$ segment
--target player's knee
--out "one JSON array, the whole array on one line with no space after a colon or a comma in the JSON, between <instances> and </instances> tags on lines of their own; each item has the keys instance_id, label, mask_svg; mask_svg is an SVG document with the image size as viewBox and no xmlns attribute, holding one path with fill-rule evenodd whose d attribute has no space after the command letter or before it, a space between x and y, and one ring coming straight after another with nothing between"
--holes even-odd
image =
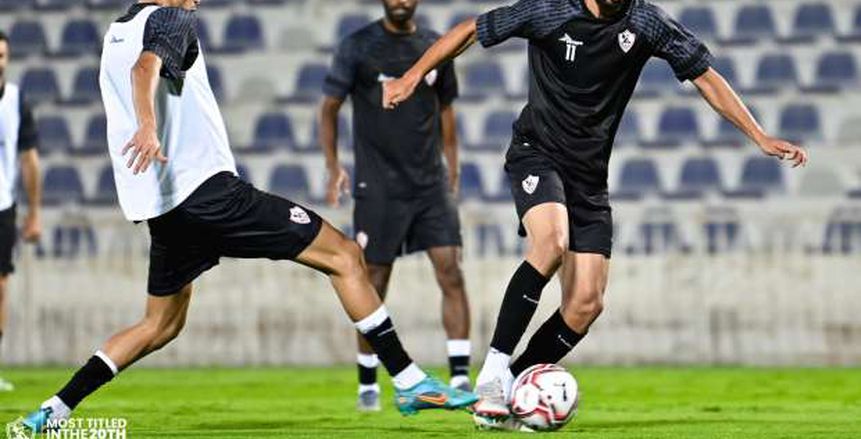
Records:
<instances>
[{"instance_id":1,"label":"player's knee","mask_svg":"<svg viewBox=\"0 0 861 439\"><path fill-rule=\"evenodd\" d=\"M530 252L532 256L550 263L557 266L564 254L568 251L569 239L567 231L560 229L555 229L537 237L536 238Z\"/></svg>"},{"instance_id":2,"label":"player's knee","mask_svg":"<svg viewBox=\"0 0 861 439\"><path fill-rule=\"evenodd\" d=\"M361 249L355 241L344 239L342 244L338 248L337 252L332 256L331 267L334 274L343 276L364 275L365 271L365 266L364 257Z\"/></svg>"},{"instance_id":3,"label":"player's knee","mask_svg":"<svg viewBox=\"0 0 861 439\"><path fill-rule=\"evenodd\" d=\"M464 276L460 264L456 261L451 261L438 266L435 271L436 277L443 290L443 294L454 294L461 291L464 285Z\"/></svg>"},{"instance_id":4,"label":"player's knee","mask_svg":"<svg viewBox=\"0 0 861 439\"><path fill-rule=\"evenodd\" d=\"M578 291L576 298L563 306L563 313L574 320L591 322L598 318L604 310L603 291L596 287L589 287L589 290Z\"/></svg>"}]
</instances>

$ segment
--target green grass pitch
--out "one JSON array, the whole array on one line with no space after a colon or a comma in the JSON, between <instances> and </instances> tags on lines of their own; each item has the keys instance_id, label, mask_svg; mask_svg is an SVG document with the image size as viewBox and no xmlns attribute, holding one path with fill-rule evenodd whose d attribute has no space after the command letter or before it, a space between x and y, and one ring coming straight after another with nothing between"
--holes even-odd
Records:
<instances>
[{"instance_id":1,"label":"green grass pitch","mask_svg":"<svg viewBox=\"0 0 861 439\"><path fill-rule=\"evenodd\" d=\"M274 438L278 437L333 438L411 438L512 436L518 433L487 433L474 431L467 412L424 412L415 417L401 418L391 404L392 388L384 389L384 412L375 414L361 414L354 412L354 373L353 368L273 369L131 369L83 404L75 414L79 417L122 417L128 420L128 438ZM581 385L581 405L577 419L563 430L545 436L593 438L861 438L861 369L760 369L738 368L586 368L572 368ZM34 407L65 382L71 371L56 369L6 369L2 375L19 386L13 393L0 393L0 426Z\"/></svg>"}]
</instances>

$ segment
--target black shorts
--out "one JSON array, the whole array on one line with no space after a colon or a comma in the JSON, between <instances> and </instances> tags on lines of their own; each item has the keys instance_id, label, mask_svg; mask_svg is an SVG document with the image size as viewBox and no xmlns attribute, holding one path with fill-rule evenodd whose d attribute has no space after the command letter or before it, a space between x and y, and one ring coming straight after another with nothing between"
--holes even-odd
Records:
<instances>
[{"instance_id":1,"label":"black shorts","mask_svg":"<svg viewBox=\"0 0 861 439\"><path fill-rule=\"evenodd\" d=\"M613 229L612 213L607 188L592 188L580 183L577 178L562 171L546 156L521 140L515 138L506 156L505 170L509 178L518 216L522 220L524 216L532 207L545 203L561 203L568 209L569 231L569 250L581 253L598 253L610 258L612 251ZM522 237L527 235L522 223L519 232Z\"/></svg>"},{"instance_id":2,"label":"black shorts","mask_svg":"<svg viewBox=\"0 0 861 439\"><path fill-rule=\"evenodd\" d=\"M16 214L16 207L14 206L0 212L0 276L5 276L14 273L13 254L17 239Z\"/></svg>"},{"instance_id":3,"label":"black shorts","mask_svg":"<svg viewBox=\"0 0 861 439\"><path fill-rule=\"evenodd\" d=\"M400 255L438 247L455 246L462 246L460 224L456 202L451 194L443 184L423 194L409 199L396 198L377 193L357 193L354 210L354 227L356 240L363 249L367 262L377 265L390 265Z\"/></svg>"},{"instance_id":4,"label":"black shorts","mask_svg":"<svg viewBox=\"0 0 861 439\"><path fill-rule=\"evenodd\" d=\"M283 198L260 191L228 172L222 172L210 178L179 206L163 215L148 221L151 239L148 293L152 295L163 296L174 294L205 271L219 263L220 257L252 258L266 258L274 260L292 260L309 246L321 229L322 219L315 213Z\"/></svg>"}]
</instances>

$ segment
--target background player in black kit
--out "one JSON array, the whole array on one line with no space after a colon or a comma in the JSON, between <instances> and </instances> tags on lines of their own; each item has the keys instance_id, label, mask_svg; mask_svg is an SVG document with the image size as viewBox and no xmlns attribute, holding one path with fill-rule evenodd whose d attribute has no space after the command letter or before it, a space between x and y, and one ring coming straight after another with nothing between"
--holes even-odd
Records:
<instances>
[{"instance_id":1,"label":"background player in black kit","mask_svg":"<svg viewBox=\"0 0 861 439\"><path fill-rule=\"evenodd\" d=\"M460 262L462 242L455 198L459 183L459 168L454 109L452 103L459 93L452 61L426 73L414 99L394 112L383 110L379 105L383 83L405 73L440 36L434 32L418 27L413 19L419 0L382 0L386 16L347 37L339 46L324 87L325 98L321 110L321 139L329 175L327 198L330 205L337 206L339 196L349 188L349 177L337 158L337 115L344 101L349 95L353 103L356 175L355 180L354 226L357 240L364 250L370 278L380 296L385 297L394 261L401 254L425 250L432 262L437 280L443 294L442 319L446 333L452 387L469 389L469 309ZM379 410L379 387L376 381L377 361L369 344L359 335L359 397L357 407L361 410ZM444 153L448 166L448 175L441 158Z\"/></svg>"},{"instance_id":2,"label":"background player in black kit","mask_svg":"<svg viewBox=\"0 0 861 439\"><path fill-rule=\"evenodd\" d=\"M796 167L807 162L805 150L766 134L722 76L710 67L712 58L706 46L658 7L645 0L524 0L463 22L438 41L412 69L399 80L386 84L383 105L389 109L406 102L427 70L458 55L477 39L485 48L515 37L529 39L530 86L528 103L514 126L514 137L505 164L517 210L530 242L526 259L511 279L502 304L490 350L477 380L477 392L482 399L476 406L476 423L487 426L499 426L509 413L504 401L513 376L534 364L559 362L586 334L588 329L601 312L612 244L612 220L607 191L607 167L616 131L646 60L654 56L667 60L680 81L691 80L707 102L758 145L764 154L792 161ZM511 364L510 357L534 313L541 292L551 276L560 269L563 299L560 309L533 336L523 354Z\"/></svg>"}]
</instances>

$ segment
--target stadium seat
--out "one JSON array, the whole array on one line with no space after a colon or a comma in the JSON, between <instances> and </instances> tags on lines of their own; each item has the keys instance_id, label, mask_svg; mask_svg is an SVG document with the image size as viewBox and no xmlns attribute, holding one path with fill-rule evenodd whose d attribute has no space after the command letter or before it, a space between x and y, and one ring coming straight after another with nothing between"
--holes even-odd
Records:
<instances>
[{"instance_id":1,"label":"stadium seat","mask_svg":"<svg viewBox=\"0 0 861 439\"><path fill-rule=\"evenodd\" d=\"M74 203L82 201L84 197L83 185L77 169L71 166L56 166L48 169L44 176L43 189L43 200L46 205L54 206L65 203Z\"/></svg>"},{"instance_id":2,"label":"stadium seat","mask_svg":"<svg viewBox=\"0 0 861 439\"><path fill-rule=\"evenodd\" d=\"M774 39L776 35L776 27L774 17L771 8L768 4L752 4L742 6L737 12L735 16L734 27L734 35L723 42L727 43L748 44L761 40L770 39Z\"/></svg>"},{"instance_id":3,"label":"stadium seat","mask_svg":"<svg viewBox=\"0 0 861 439\"><path fill-rule=\"evenodd\" d=\"M680 85L668 63L660 59L651 59L645 66L641 74L640 80L635 91L635 95L639 97L655 97L664 93L676 92L681 89Z\"/></svg>"},{"instance_id":4,"label":"stadium seat","mask_svg":"<svg viewBox=\"0 0 861 439\"><path fill-rule=\"evenodd\" d=\"M101 101L101 96L99 82L99 67L84 67L79 70L75 76L73 90L71 97L65 102L74 105L85 105Z\"/></svg>"},{"instance_id":5,"label":"stadium seat","mask_svg":"<svg viewBox=\"0 0 861 439\"><path fill-rule=\"evenodd\" d=\"M219 103L224 103L226 100L226 95L224 89L221 71L219 67L210 63L207 63L207 76L214 95Z\"/></svg>"},{"instance_id":6,"label":"stadium seat","mask_svg":"<svg viewBox=\"0 0 861 439\"><path fill-rule=\"evenodd\" d=\"M39 21L33 20L18 20L13 24L9 34L9 39L11 47L11 55L13 58L24 57L34 55L44 55L47 51L47 46L46 37L43 26Z\"/></svg>"},{"instance_id":7,"label":"stadium seat","mask_svg":"<svg viewBox=\"0 0 861 439\"><path fill-rule=\"evenodd\" d=\"M32 2L37 9L47 11L57 11L66 10L73 7L77 6L81 6L84 4L84 0L35 0Z\"/></svg>"},{"instance_id":8,"label":"stadium seat","mask_svg":"<svg viewBox=\"0 0 861 439\"><path fill-rule=\"evenodd\" d=\"M800 5L796 11L792 32L785 41L790 42L809 42L820 36L832 36L835 32L835 27L834 20L831 8L828 3L809 3Z\"/></svg>"},{"instance_id":9,"label":"stadium seat","mask_svg":"<svg viewBox=\"0 0 861 439\"><path fill-rule=\"evenodd\" d=\"M108 148L107 141L107 124L105 114L98 114L91 117L87 124L85 134L84 144L74 150L75 153L81 155L98 155L105 154Z\"/></svg>"},{"instance_id":10,"label":"stadium seat","mask_svg":"<svg viewBox=\"0 0 861 439\"><path fill-rule=\"evenodd\" d=\"M97 184L96 193L89 201L90 204L106 206L115 204L117 201L117 196L112 165L109 163L103 167L99 173Z\"/></svg>"},{"instance_id":11,"label":"stadium seat","mask_svg":"<svg viewBox=\"0 0 861 439\"><path fill-rule=\"evenodd\" d=\"M471 100L478 100L490 96L507 94L504 76L502 69L498 63L491 61L483 61L467 65L464 69L464 91L461 98Z\"/></svg>"},{"instance_id":12,"label":"stadium seat","mask_svg":"<svg viewBox=\"0 0 861 439\"><path fill-rule=\"evenodd\" d=\"M33 105L58 101L60 97L60 93L57 78L53 70L49 68L31 68L26 71L21 80L21 88L26 100Z\"/></svg>"},{"instance_id":13,"label":"stadium seat","mask_svg":"<svg viewBox=\"0 0 861 439\"><path fill-rule=\"evenodd\" d=\"M642 197L648 194L661 193L662 187L656 165L651 159L629 159L623 166L619 182L619 188L617 192L613 194L614 198L637 199Z\"/></svg>"},{"instance_id":14,"label":"stadium seat","mask_svg":"<svg viewBox=\"0 0 861 439\"><path fill-rule=\"evenodd\" d=\"M641 138L641 130L639 117L639 113L635 110L629 107L624 113L618 127L615 139L615 146L633 145L639 142Z\"/></svg>"},{"instance_id":15,"label":"stadium seat","mask_svg":"<svg viewBox=\"0 0 861 439\"><path fill-rule=\"evenodd\" d=\"M460 198L464 200L481 200L485 198L486 194L481 176L482 172L478 164L466 162L461 165L460 184Z\"/></svg>"},{"instance_id":16,"label":"stadium seat","mask_svg":"<svg viewBox=\"0 0 861 439\"><path fill-rule=\"evenodd\" d=\"M816 81L815 88L822 91L839 91L840 89L854 87L858 85L858 71L855 58L852 53L848 52L831 52L823 54L818 61L816 71Z\"/></svg>"},{"instance_id":17,"label":"stadium seat","mask_svg":"<svg viewBox=\"0 0 861 439\"><path fill-rule=\"evenodd\" d=\"M478 248L477 252L480 257L498 257L506 254L506 248L504 240L504 235L500 224L493 223L489 224L480 224L476 225L475 232L478 242Z\"/></svg>"},{"instance_id":18,"label":"stadium seat","mask_svg":"<svg viewBox=\"0 0 861 439\"><path fill-rule=\"evenodd\" d=\"M236 168L238 177L244 181L253 183L251 177L251 173L249 167L241 163L237 163Z\"/></svg>"},{"instance_id":19,"label":"stadium seat","mask_svg":"<svg viewBox=\"0 0 861 439\"><path fill-rule=\"evenodd\" d=\"M304 167L299 165L278 165L272 173L269 182L269 189L272 193L294 200L308 201L311 197L310 192L310 187L308 175Z\"/></svg>"},{"instance_id":20,"label":"stadium seat","mask_svg":"<svg viewBox=\"0 0 861 439\"><path fill-rule=\"evenodd\" d=\"M5 12L13 12L24 9L29 9L33 7L35 3L35 0L0 0L0 11Z\"/></svg>"},{"instance_id":21,"label":"stadium seat","mask_svg":"<svg viewBox=\"0 0 861 439\"><path fill-rule=\"evenodd\" d=\"M68 152L72 147L72 142L69 127L66 120L61 116L42 116L37 119L37 129L39 134L40 146L40 152L45 155L49 155L59 152Z\"/></svg>"},{"instance_id":22,"label":"stadium seat","mask_svg":"<svg viewBox=\"0 0 861 439\"><path fill-rule=\"evenodd\" d=\"M740 85L735 62L732 57L724 56L720 56L713 58L712 67L726 79L732 86L737 88Z\"/></svg>"},{"instance_id":23,"label":"stadium seat","mask_svg":"<svg viewBox=\"0 0 861 439\"><path fill-rule=\"evenodd\" d=\"M285 113L279 112L271 112L263 114L259 117L256 124L253 144L248 151L259 152L266 152L278 148L296 149L295 137L292 123L290 119Z\"/></svg>"},{"instance_id":24,"label":"stadium seat","mask_svg":"<svg viewBox=\"0 0 861 439\"><path fill-rule=\"evenodd\" d=\"M793 57L785 52L780 54L771 54L763 56L759 61L756 71L756 82L755 87L747 92L769 93L773 93L779 90L798 87L798 74L795 61Z\"/></svg>"},{"instance_id":25,"label":"stadium seat","mask_svg":"<svg viewBox=\"0 0 861 439\"><path fill-rule=\"evenodd\" d=\"M265 47L262 25L257 17L252 15L237 15L230 17L227 23L224 34L222 50L232 52L241 52L249 50L259 50Z\"/></svg>"},{"instance_id":26,"label":"stadium seat","mask_svg":"<svg viewBox=\"0 0 861 439\"><path fill-rule=\"evenodd\" d=\"M345 115L339 113L338 120L338 149L352 149L353 147L352 138L353 130ZM319 122L315 121L312 126L310 143L298 150L298 152L321 153L321 148L319 138Z\"/></svg>"},{"instance_id":27,"label":"stadium seat","mask_svg":"<svg viewBox=\"0 0 861 439\"><path fill-rule=\"evenodd\" d=\"M199 15L196 22L196 29L199 42L203 50L207 52L212 51L217 53L217 49L212 42L208 22ZM205 6L209 6L208 4Z\"/></svg>"},{"instance_id":28,"label":"stadium seat","mask_svg":"<svg viewBox=\"0 0 861 439\"><path fill-rule=\"evenodd\" d=\"M311 63L302 66L299 71L296 82L295 90L293 95L287 99L288 102L297 103L311 104L317 101L322 94L322 88L329 69L325 64Z\"/></svg>"},{"instance_id":29,"label":"stadium seat","mask_svg":"<svg viewBox=\"0 0 861 439\"><path fill-rule=\"evenodd\" d=\"M698 142L700 138L700 130L695 111L691 108L687 107L667 107L661 115L659 121L657 138L652 142L646 142L643 146L652 147L676 146L686 142Z\"/></svg>"},{"instance_id":30,"label":"stadium seat","mask_svg":"<svg viewBox=\"0 0 861 439\"><path fill-rule=\"evenodd\" d=\"M716 220L712 219L708 221L703 225L706 241L706 250L708 254L718 254L730 252L739 248L742 242L741 224L736 217L731 219L720 219Z\"/></svg>"},{"instance_id":31,"label":"stadium seat","mask_svg":"<svg viewBox=\"0 0 861 439\"><path fill-rule=\"evenodd\" d=\"M730 197L755 198L759 198L771 193L781 193L785 191L785 186L783 172L778 160L770 157L758 157L748 158L743 167L740 187L735 191L725 193Z\"/></svg>"},{"instance_id":32,"label":"stadium seat","mask_svg":"<svg viewBox=\"0 0 861 439\"><path fill-rule=\"evenodd\" d=\"M482 138L480 143L470 146L470 149L493 151L504 151L508 146L510 142L512 134L512 126L518 115L511 111L501 110L490 112L484 121Z\"/></svg>"},{"instance_id":33,"label":"stadium seat","mask_svg":"<svg viewBox=\"0 0 861 439\"><path fill-rule=\"evenodd\" d=\"M792 104L785 107L781 113L779 127L782 136L787 139L795 142L816 141L822 140L823 136L822 126L819 111L814 105L808 104Z\"/></svg>"},{"instance_id":34,"label":"stadium seat","mask_svg":"<svg viewBox=\"0 0 861 439\"><path fill-rule=\"evenodd\" d=\"M63 29L60 49L55 55L74 57L97 54L101 44L101 39L100 34L95 23L88 19L73 19L66 23Z\"/></svg>"},{"instance_id":35,"label":"stadium seat","mask_svg":"<svg viewBox=\"0 0 861 439\"><path fill-rule=\"evenodd\" d=\"M684 8L680 13L678 17L681 24L695 34L697 37L705 39L715 39L718 35L717 22L713 10L709 7L703 7L697 6Z\"/></svg>"},{"instance_id":36,"label":"stadium seat","mask_svg":"<svg viewBox=\"0 0 861 439\"><path fill-rule=\"evenodd\" d=\"M115 10L120 10L129 3L125 0L86 0L87 7L90 9Z\"/></svg>"},{"instance_id":37,"label":"stadium seat","mask_svg":"<svg viewBox=\"0 0 861 439\"><path fill-rule=\"evenodd\" d=\"M360 29L372 22L371 18L366 14L359 13L357 14L348 14L341 17L338 22L337 26L336 37L337 41L340 41Z\"/></svg>"},{"instance_id":38,"label":"stadium seat","mask_svg":"<svg viewBox=\"0 0 861 439\"><path fill-rule=\"evenodd\" d=\"M861 5L857 5L855 9L854 16L852 23L852 27L848 34L839 36L839 40L843 42L857 42L861 41Z\"/></svg>"},{"instance_id":39,"label":"stadium seat","mask_svg":"<svg viewBox=\"0 0 861 439\"><path fill-rule=\"evenodd\" d=\"M682 167L678 191L674 195L678 197L689 198L701 198L704 194L712 192L717 193L723 191L723 184L719 168L715 159L711 158L693 158L685 161Z\"/></svg>"}]
</instances>

